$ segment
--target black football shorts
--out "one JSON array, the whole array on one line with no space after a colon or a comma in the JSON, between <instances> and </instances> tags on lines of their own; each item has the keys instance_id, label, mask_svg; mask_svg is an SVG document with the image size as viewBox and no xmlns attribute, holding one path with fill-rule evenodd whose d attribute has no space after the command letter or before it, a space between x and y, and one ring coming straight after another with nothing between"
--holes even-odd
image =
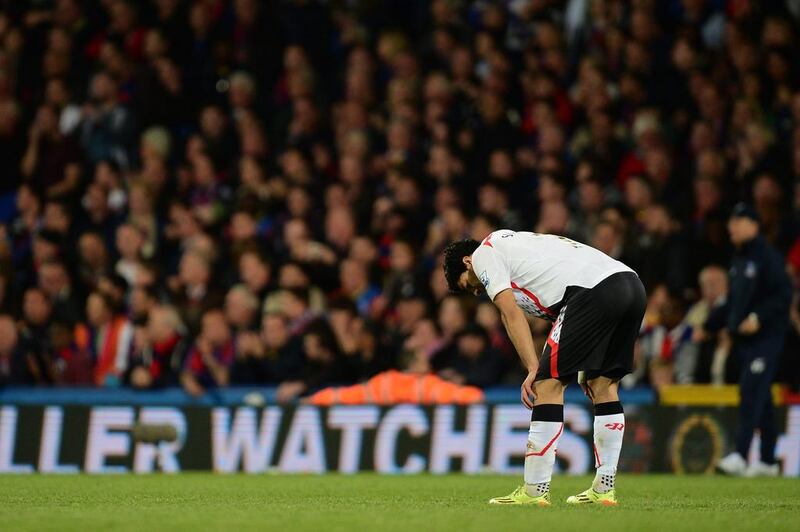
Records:
<instances>
[{"instance_id":1,"label":"black football shorts","mask_svg":"<svg viewBox=\"0 0 800 532\"><path fill-rule=\"evenodd\" d=\"M646 292L638 276L632 272L619 272L611 275L591 289L574 286L567 287L563 304L554 323L541 356L536 380L555 378L564 381L574 380L578 371L585 370L587 379L604 376L617 380L630 373L633 364L634 348L647 305Z\"/></svg>"}]
</instances>

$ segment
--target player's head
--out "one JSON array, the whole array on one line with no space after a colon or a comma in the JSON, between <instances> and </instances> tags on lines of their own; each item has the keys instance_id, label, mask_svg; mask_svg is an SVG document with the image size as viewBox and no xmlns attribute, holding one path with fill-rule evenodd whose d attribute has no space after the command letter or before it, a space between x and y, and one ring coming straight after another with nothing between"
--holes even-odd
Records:
<instances>
[{"instance_id":1,"label":"player's head","mask_svg":"<svg viewBox=\"0 0 800 532\"><path fill-rule=\"evenodd\" d=\"M444 254L444 271L449 290L452 292L471 292L475 294L479 294L483 288L472 268L472 261L471 254L481 245L478 241L471 239L464 239L450 243L445 249Z\"/></svg>"}]
</instances>

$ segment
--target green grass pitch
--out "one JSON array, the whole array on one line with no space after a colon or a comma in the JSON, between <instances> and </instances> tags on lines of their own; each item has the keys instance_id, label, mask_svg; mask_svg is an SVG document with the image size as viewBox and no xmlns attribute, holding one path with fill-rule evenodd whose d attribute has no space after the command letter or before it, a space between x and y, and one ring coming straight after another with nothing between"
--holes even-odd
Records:
<instances>
[{"instance_id":1,"label":"green grass pitch","mask_svg":"<svg viewBox=\"0 0 800 532\"><path fill-rule=\"evenodd\" d=\"M552 485L553 506L549 508L487 506L488 497L509 493L520 479L496 476L380 476L368 474L352 476L221 475L192 473L176 475L122 476L0 476L0 530L130 530L145 531L216 530L237 531L247 530L372 531L544 531L571 530L594 531L673 531L800 530L800 479L736 479L713 477L652 475L644 476L623 475L617 480L620 507L568 507L563 500L588 486L591 477L556 477Z\"/></svg>"}]
</instances>

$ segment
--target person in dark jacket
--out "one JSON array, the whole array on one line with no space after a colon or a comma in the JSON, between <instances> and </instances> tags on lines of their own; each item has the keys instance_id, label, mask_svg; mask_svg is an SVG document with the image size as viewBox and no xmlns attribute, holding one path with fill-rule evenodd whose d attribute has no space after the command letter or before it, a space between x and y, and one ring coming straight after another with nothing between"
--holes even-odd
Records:
<instances>
[{"instance_id":1,"label":"person in dark jacket","mask_svg":"<svg viewBox=\"0 0 800 532\"><path fill-rule=\"evenodd\" d=\"M468 326L457 336L456 345L456 355L451 362L450 366L442 370L439 375L447 380L460 384L464 384L483 388L498 384L503 372L503 361L499 353L490 346L488 334L480 325L473 324Z\"/></svg>"},{"instance_id":2,"label":"person in dark jacket","mask_svg":"<svg viewBox=\"0 0 800 532\"><path fill-rule=\"evenodd\" d=\"M30 369L30 355L26 354L20 341L17 329L12 316L7 314L0 314L0 388L6 385L28 385L33 384Z\"/></svg>"},{"instance_id":3,"label":"person in dark jacket","mask_svg":"<svg viewBox=\"0 0 800 532\"><path fill-rule=\"evenodd\" d=\"M334 333L323 319L319 319L310 323L302 336L303 368L298 380L287 380L281 383L276 392L276 398L279 403L289 402L305 393L334 385L351 384L356 380L352 370L343 359L338 347Z\"/></svg>"},{"instance_id":4,"label":"person in dark jacket","mask_svg":"<svg viewBox=\"0 0 800 532\"><path fill-rule=\"evenodd\" d=\"M26 357L25 372L28 385L53 385L55 378L55 359L51 336L52 321L52 305L46 294L39 287L31 287L24 292L22 310L23 318L17 325L20 347L24 350Z\"/></svg>"},{"instance_id":5,"label":"person in dark jacket","mask_svg":"<svg viewBox=\"0 0 800 532\"><path fill-rule=\"evenodd\" d=\"M740 203L735 206L728 223L731 240L736 249L730 271L730 290L727 304L710 316L706 326L708 330L727 329L733 340L733 352L740 365L740 392L739 423L736 440L736 450L723 458L717 466L720 471L727 474L751 476L776 476L780 473L775 458L777 431L771 387L788 327L791 296L791 286L781 254L768 243L761 233L758 215L751 206ZM748 466L746 460L755 428L759 430L761 439L760 460Z\"/></svg>"},{"instance_id":6,"label":"person in dark jacket","mask_svg":"<svg viewBox=\"0 0 800 532\"><path fill-rule=\"evenodd\" d=\"M287 319L280 313L266 313L262 318L261 332L238 332L237 337L237 356L231 371L232 383L248 385L278 384L285 381L297 380L302 376L304 363L302 350L303 344L301 337L291 337Z\"/></svg>"}]
</instances>

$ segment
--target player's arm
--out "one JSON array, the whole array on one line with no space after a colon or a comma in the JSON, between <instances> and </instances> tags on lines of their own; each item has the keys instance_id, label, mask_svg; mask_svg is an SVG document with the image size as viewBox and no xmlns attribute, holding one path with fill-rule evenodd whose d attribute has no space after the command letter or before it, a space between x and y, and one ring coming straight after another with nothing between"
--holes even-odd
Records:
<instances>
[{"instance_id":1,"label":"player's arm","mask_svg":"<svg viewBox=\"0 0 800 532\"><path fill-rule=\"evenodd\" d=\"M503 324L516 350L528 372L528 376L522 386L522 402L531 409L533 405L530 396L535 394L533 385L538 368L538 358L529 325L524 313L517 304L510 288L497 293L493 300L500 313Z\"/></svg>"},{"instance_id":2,"label":"player's arm","mask_svg":"<svg viewBox=\"0 0 800 532\"><path fill-rule=\"evenodd\" d=\"M524 313L517 304L511 290L507 289L501 292L495 297L494 302L500 312L501 318L507 332L511 340L523 363L529 372L535 372L538 368L538 359L529 325Z\"/></svg>"},{"instance_id":3,"label":"player's arm","mask_svg":"<svg viewBox=\"0 0 800 532\"><path fill-rule=\"evenodd\" d=\"M511 284L509 267L503 256L497 253L492 246L481 246L472 254L472 264L474 272L486 289L486 293L499 310L503 324L511 340L523 363L529 372L522 386L521 400L529 408L534 407L530 396L535 396L534 384L536 374L538 370L538 361L529 325L524 313L517 304L511 290Z\"/></svg>"}]
</instances>

